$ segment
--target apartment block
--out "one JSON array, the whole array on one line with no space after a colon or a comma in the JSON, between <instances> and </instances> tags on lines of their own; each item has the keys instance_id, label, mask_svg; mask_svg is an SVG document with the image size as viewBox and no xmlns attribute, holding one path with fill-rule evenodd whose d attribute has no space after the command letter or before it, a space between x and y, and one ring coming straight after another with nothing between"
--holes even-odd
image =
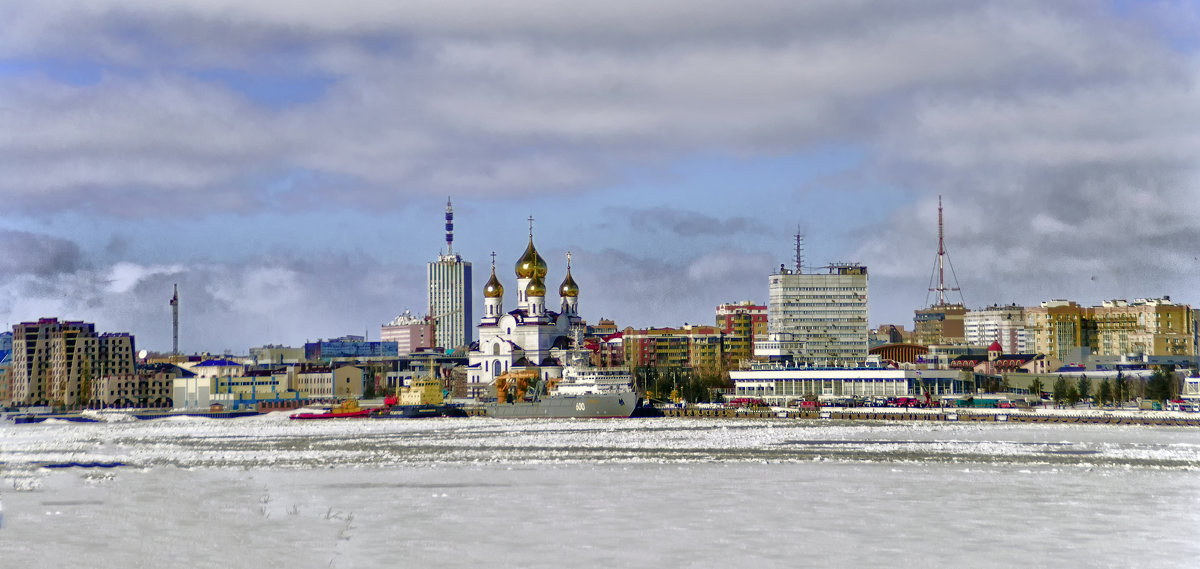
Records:
<instances>
[{"instance_id":1,"label":"apartment block","mask_svg":"<svg viewBox=\"0 0 1200 569\"><path fill-rule=\"evenodd\" d=\"M1093 352L1099 356L1118 356L1136 354L1155 356L1170 356L1195 355L1193 311L1190 306L1174 304L1167 297L1159 299L1109 300L1091 310L1094 323Z\"/></svg>"},{"instance_id":2,"label":"apartment block","mask_svg":"<svg viewBox=\"0 0 1200 569\"><path fill-rule=\"evenodd\" d=\"M692 326L686 325L680 328L672 328L635 330L627 327L621 337L623 347L625 351L625 364L634 367L683 368L714 368L722 366L724 356L723 335L718 328L710 326Z\"/></svg>"},{"instance_id":3,"label":"apartment block","mask_svg":"<svg viewBox=\"0 0 1200 569\"><path fill-rule=\"evenodd\" d=\"M818 363L853 362L865 360L868 350L868 272L865 266L854 264L835 264L828 267L828 273L797 273L784 269L769 277L768 336L766 341L757 342L754 351L756 356Z\"/></svg>"},{"instance_id":4,"label":"apartment block","mask_svg":"<svg viewBox=\"0 0 1200 569\"><path fill-rule=\"evenodd\" d=\"M1025 308L1026 320L1027 342L1031 336L1033 352L1050 356L1061 362L1071 362L1073 354L1081 348L1092 346L1095 331L1091 308L1080 306L1077 302L1060 299L1043 302L1038 306Z\"/></svg>"},{"instance_id":5,"label":"apartment block","mask_svg":"<svg viewBox=\"0 0 1200 569\"><path fill-rule=\"evenodd\" d=\"M720 304L716 310L716 325L724 335L724 347L725 355L731 368L739 367L741 363L753 357L755 342L766 340L768 331L768 307L749 301Z\"/></svg>"},{"instance_id":6,"label":"apartment block","mask_svg":"<svg viewBox=\"0 0 1200 569\"><path fill-rule=\"evenodd\" d=\"M1026 331L1025 308L1014 304L1005 306L994 305L980 310L973 310L966 313L963 320L966 343L973 346L989 346L994 342L999 343L1005 353L1014 354L1027 353L1028 345Z\"/></svg>"},{"instance_id":7,"label":"apartment block","mask_svg":"<svg viewBox=\"0 0 1200 569\"><path fill-rule=\"evenodd\" d=\"M13 326L13 341L11 391L11 402L21 404L85 405L90 398L91 385L97 378L108 375L135 373L135 346L133 336L128 334L97 334L93 323L44 318L34 322L24 322Z\"/></svg>"}]
</instances>

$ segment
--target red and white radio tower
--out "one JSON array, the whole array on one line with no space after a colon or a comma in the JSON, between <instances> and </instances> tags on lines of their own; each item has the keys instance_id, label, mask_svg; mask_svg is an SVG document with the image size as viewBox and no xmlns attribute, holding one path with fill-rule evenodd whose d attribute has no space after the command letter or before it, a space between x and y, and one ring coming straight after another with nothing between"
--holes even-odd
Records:
<instances>
[{"instance_id":1,"label":"red and white radio tower","mask_svg":"<svg viewBox=\"0 0 1200 569\"><path fill-rule=\"evenodd\" d=\"M958 286L957 278L945 248L943 214L942 200L939 194L938 221L938 250L933 274L930 279L931 285L928 291L937 293L937 302L935 306L947 306L946 291L959 292L960 300L959 305L966 305L962 300L961 290ZM944 270L948 263L956 286L951 288L946 286L944 275ZM931 286L936 277L936 286ZM929 300L927 295L926 303Z\"/></svg>"}]
</instances>

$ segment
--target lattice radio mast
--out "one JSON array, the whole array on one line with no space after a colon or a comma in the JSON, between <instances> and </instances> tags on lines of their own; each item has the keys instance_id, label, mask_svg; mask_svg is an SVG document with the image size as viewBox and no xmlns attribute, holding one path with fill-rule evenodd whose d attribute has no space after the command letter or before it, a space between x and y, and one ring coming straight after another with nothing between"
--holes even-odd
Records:
<instances>
[{"instance_id":1,"label":"lattice radio mast","mask_svg":"<svg viewBox=\"0 0 1200 569\"><path fill-rule=\"evenodd\" d=\"M961 292L953 266L949 259L945 246L942 198L939 194L938 219L938 249L934 269L934 273L931 277L931 285L936 277L936 286L931 286L928 291L937 293L937 302L935 306L947 306L946 292L959 292L960 304L966 305L962 300ZM948 264L955 283L955 287L947 287L944 272Z\"/></svg>"}]
</instances>

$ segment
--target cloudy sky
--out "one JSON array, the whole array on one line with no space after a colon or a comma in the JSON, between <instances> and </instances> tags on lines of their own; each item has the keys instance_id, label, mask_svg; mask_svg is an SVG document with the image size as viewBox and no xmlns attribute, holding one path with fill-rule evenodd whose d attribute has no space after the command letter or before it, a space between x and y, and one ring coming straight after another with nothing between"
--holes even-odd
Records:
<instances>
[{"instance_id":1,"label":"cloudy sky","mask_svg":"<svg viewBox=\"0 0 1200 569\"><path fill-rule=\"evenodd\" d=\"M405 309L426 312L424 268L444 247L440 218L448 196L455 202L457 251L474 263L480 289L493 251L512 304L513 266L525 246L531 214L538 246L551 265L550 286L560 281L569 249L585 318L641 327L712 322L715 304L744 299L766 302L768 273L793 259L793 233L806 234L806 266L853 260L869 265L871 324L911 323L913 310L927 304L937 242L937 199L944 196L948 250L966 305L1164 296L1200 305L1200 6L1197 2L748 0L629 2L350 0L322 2L216 0L0 2L0 311L7 324L48 316L94 321L101 330L134 332L140 348L170 349L170 285L182 288L181 349L244 352L250 346L370 333Z\"/></svg>"}]
</instances>

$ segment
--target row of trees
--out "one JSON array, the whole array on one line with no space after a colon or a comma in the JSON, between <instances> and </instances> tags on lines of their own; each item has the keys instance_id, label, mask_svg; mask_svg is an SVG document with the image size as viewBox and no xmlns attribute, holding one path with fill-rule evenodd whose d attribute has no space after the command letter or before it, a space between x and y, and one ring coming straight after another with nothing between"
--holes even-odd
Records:
<instances>
[{"instance_id":1,"label":"row of trees","mask_svg":"<svg viewBox=\"0 0 1200 569\"><path fill-rule=\"evenodd\" d=\"M656 400L682 401L690 403L721 401L721 391L733 387L728 374L728 370L723 366L713 365L711 366L699 366L690 368L643 366L634 369L635 382L638 390L650 398Z\"/></svg>"},{"instance_id":2,"label":"row of trees","mask_svg":"<svg viewBox=\"0 0 1200 569\"><path fill-rule=\"evenodd\" d=\"M1102 379L1096 386L1096 392L1092 394L1092 381L1082 374L1074 383L1060 375L1053 387L1052 398L1056 403L1074 405L1081 401L1093 399L1096 405L1119 405L1138 397L1165 402L1178 397L1179 386L1172 366L1163 366L1156 369L1149 380L1131 379L1119 372L1111 382L1108 378ZM1029 387L1032 393L1041 393L1045 391L1040 379L1035 378Z\"/></svg>"}]
</instances>

